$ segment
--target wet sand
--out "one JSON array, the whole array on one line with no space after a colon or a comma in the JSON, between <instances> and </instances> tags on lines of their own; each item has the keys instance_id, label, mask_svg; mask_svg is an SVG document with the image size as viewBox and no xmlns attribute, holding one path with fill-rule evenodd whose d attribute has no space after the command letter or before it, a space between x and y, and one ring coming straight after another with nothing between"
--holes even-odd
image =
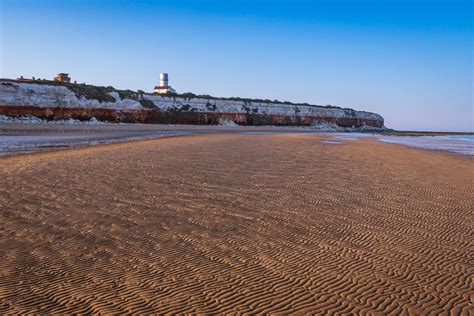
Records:
<instances>
[{"instance_id":1,"label":"wet sand","mask_svg":"<svg viewBox=\"0 0 474 316\"><path fill-rule=\"evenodd\" d=\"M167 313L269 313L378 312L382 314L454 313L468 315L473 313L472 277L474 270L472 254L474 159L468 157L407 147L378 141L369 137L335 144L321 142L330 140L330 136L293 134L275 135L216 134L185 136L107 145L45 153L0 158L0 313Z\"/></svg>"}]
</instances>

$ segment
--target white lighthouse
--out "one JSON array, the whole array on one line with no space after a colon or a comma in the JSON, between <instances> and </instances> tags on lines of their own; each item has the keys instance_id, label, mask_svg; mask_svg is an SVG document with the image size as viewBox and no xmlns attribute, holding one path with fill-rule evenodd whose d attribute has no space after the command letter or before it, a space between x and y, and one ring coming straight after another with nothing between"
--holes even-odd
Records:
<instances>
[{"instance_id":1,"label":"white lighthouse","mask_svg":"<svg viewBox=\"0 0 474 316\"><path fill-rule=\"evenodd\" d=\"M175 91L170 85L169 87L168 73L160 73L160 81L158 86L155 86L154 91L155 93L164 94L171 93L175 93Z\"/></svg>"},{"instance_id":2,"label":"white lighthouse","mask_svg":"<svg viewBox=\"0 0 474 316\"><path fill-rule=\"evenodd\" d=\"M161 73L160 76L160 84L158 84L162 87L168 87L168 74L166 73Z\"/></svg>"}]
</instances>

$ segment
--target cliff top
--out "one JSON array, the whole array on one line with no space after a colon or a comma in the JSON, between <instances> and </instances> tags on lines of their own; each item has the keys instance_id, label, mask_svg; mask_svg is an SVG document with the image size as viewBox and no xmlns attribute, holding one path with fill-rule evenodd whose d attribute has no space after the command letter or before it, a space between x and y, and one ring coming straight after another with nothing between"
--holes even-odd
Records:
<instances>
[{"instance_id":1,"label":"cliff top","mask_svg":"<svg viewBox=\"0 0 474 316\"><path fill-rule=\"evenodd\" d=\"M11 82L50 85L63 86L74 92L78 97L81 96L87 99L95 99L101 102L114 102L115 100L110 94L110 92L117 92L121 99L144 100L139 95L151 95L172 98L194 99L217 100L240 101L245 103L249 103L253 102L258 103L271 103L286 104L292 106L296 105L303 106L307 106L319 108L330 108L348 110L352 110L354 109L330 105L315 105L307 103L296 103L288 101L283 101L266 99L233 97L218 97L207 95L197 95L191 92L181 93L170 93L164 94L152 93L148 93L141 90L136 91L130 90L120 90L110 86L98 86L81 83L70 83L57 81L38 79L23 79L19 80L3 78L0 78L0 82ZM141 104L146 107L148 106Z\"/></svg>"}]
</instances>

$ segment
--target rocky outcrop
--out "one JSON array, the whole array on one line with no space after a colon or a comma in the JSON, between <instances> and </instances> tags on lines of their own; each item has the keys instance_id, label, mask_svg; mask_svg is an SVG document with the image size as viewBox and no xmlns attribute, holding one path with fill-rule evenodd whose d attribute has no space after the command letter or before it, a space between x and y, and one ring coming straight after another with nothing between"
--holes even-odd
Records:
<instances>
[{"instance_id":1,"label":"rocky outcrop","mask_svg":"<svg viewBox=\"0 0 474 316\"><path fill-rule=\"evenodd\" d=\"M57 83L45 81L28 82L11 80L0 80L0 115L17 116L31 115L47 119L66 119L71 118L85 120L95 117L100 120L115 122L128 122L174 124L218 124L221 120L232 121L240 125L259 125L304 126L314 125L323 122L328 122L341 127L352 127L364 129L384 129L384 121L381 115L368 112L329 106L328 107L263 100L255 100L235 98L215 98L208 96L195 96L190 94L176 95L155 95L124 90L117 90L111 87L100 87L72 84Z\"/></svg>"}]
</instances>

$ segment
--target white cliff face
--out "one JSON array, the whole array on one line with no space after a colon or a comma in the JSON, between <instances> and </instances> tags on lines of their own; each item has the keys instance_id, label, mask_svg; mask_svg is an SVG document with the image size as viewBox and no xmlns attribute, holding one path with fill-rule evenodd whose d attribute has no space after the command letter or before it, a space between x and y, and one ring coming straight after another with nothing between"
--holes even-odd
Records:
<instances>
[{"instance_id":1,"label":"white cliff face","mask_svg":"<svg viewBox=\"0 0 474 316\"><path fill-rule=\"evenodd\" d=\"M121 100L117 92L111 92L108 94L115 98L116 102L100 102L94 99L87 99L83 97L78 97L75 93L64 86L56 85L26 83L10 82L0 82L0 105L30 106L47 107L71 107L94 108L106 108L129 109L140 109L141 105L138 101L127 99Z\"/></svg>"},{"instance_id":2,"label":"white cliff face","mask_svg":"<svg viewBox=\"0 0 474 316\"><path fill-rule=\"evenodd\" d=\"M161 110L167 110L187 108L188 106L195 111L200 112L213 112L236 113L251 113L263 115L305 116L334 117L346 117L354 114L356 118L374 120L384 120L381 116L377 114L368 112L311 106L312 105L299 105L279 103L250 102L216 99L208 99L194 98L190 99L169 97L165 96L149 95L143 97L150 100Z\"/></svg>"},{"instance_id":3,"label":"white cliff face","mask_svg":"<svg viewBox=\"0 0 474 316\"><path fill-rule=\"evenodd\" d=\"M181 111L227 113L285 116L299 116L345 118L353 118L365 120L374 120L383 122L383 118L378 114L347 109L320 107L305 105L227 100L223 99L186 98L144 94L139 96L145 100L151 101L160 111L168 111L172 110ZM130 99L121 99L118 93L114 91L108 93L116 102L100 102L94 99L87 99L70 90L66 86L45 84L40 84L11 81L0 81L0 105L50 107L69 107L119 109L125 110L130 109L145 109L139 101Z\"/></svg>"}]
</instances>

